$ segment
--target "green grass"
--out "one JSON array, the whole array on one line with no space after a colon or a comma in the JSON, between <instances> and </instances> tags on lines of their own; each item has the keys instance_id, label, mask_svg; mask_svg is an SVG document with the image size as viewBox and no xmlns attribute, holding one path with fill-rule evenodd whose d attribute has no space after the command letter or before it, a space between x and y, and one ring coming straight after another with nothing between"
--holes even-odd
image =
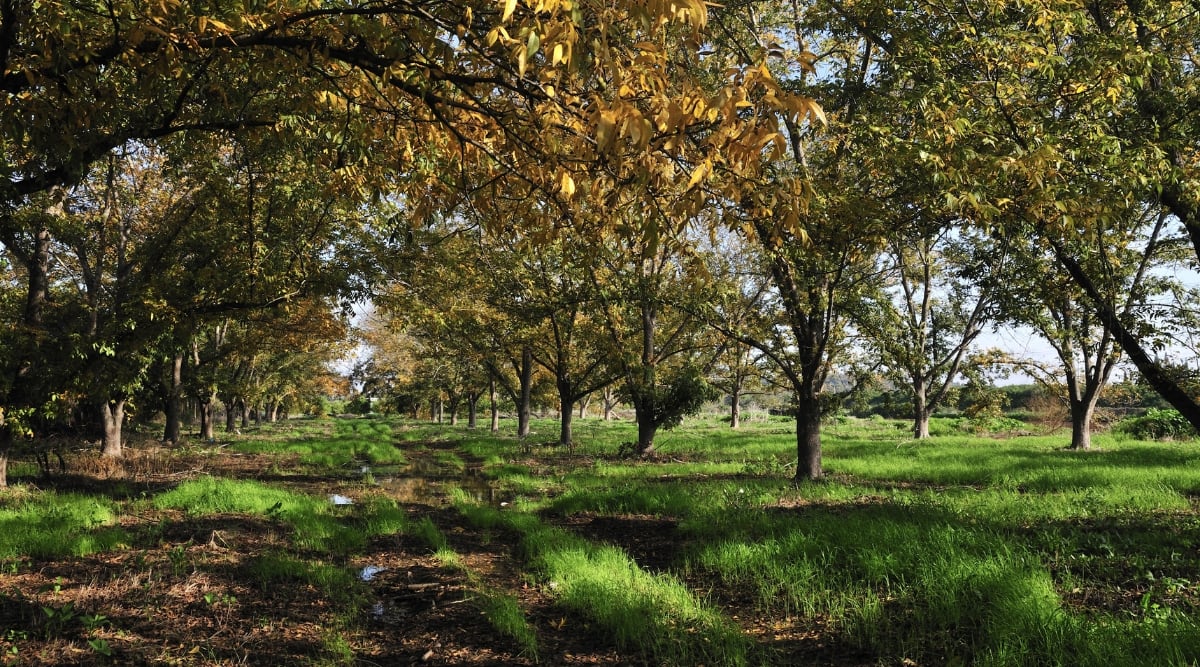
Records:
<instances>
[{"instance_id":1,"label":"green grass","mask_svg":"<svg viewBox=\"0 0 1200 667\"><path fill-rule=\"evenodd\" d=\"M5 560L26 557L49 559L70 556L80 556L111 550L128 544L131 537L122 529L114 525L119 515L116 505L106 498L66 493L40 492L27 497L19 496L0 503L0 558Z\"/></svg>"},{"instance_id":2,"label":"green grass","mask_svg":"<svg viewBox=\"0 0 1200 667\"><path fill-rule=\"evenodd\" d=\"M256 515L281 521L293 529L293 541L298 548L344 555L361 550L370 536L398 533L406 528L405 512L391 500L378 495L368 496L354 505L343 507L333 505L328 498L313 497L253 481L203 477L182 484L155 497L152 502L158 509L181 509L194 516L234 513Z\"/></svg>"},{"instance_id":3,"label":"green grass","mask_svg":"<svg viewBox=\"0 0 1200 667\"><path fill-rule=\"evenodd\" d=\"M828 640L888 663L1007 665L1182 665L1200 662L1200 510L1200 449L1192 442L1144 443L1123 434L1097 434L1093 453L1064 451L1068 434L1003 439L966 435L949 421L935 421L935 439L912 441L906 421L838 419L823 430L826 482L793 487L795 439L790 420L762 417L736 432L711 416L662 435L656 462L619 459L614 453L635 435L632 424L583 420L572 451L549 444L558 433L554 421L535 421L532 440L440 425L409 425L385 419L307 420L261 430L234 446L240 450L298 456L303 471L339 475L347 466L403 462L399 441L441 473L484 467L509 501L503 510L470 501L465 492L454 494L456 507L474 527L518 541L519 566L552 597L570 623L587 623L651 664L778 664L769 647L755 645L717 606L729 590L756 607L750 612L800 628L827 627ZM431 518L414 522L381 491L354 481L350 506L258 482L202 477L138 502L26 489L0 498L0 559L57 558L123 547L132 540L116 523L124 511L182 510L192 517L239 515L288 528L288 546L251 559L245 572L261 586L307 585L343 607L326 651L329 662L345 662L364 587L342 563L376 535L409 534L427 544L444 566L463 572L477 608L528 655L537 656L537 635L514 596L473 574ZM649 572L618 544L600 544L551 523L578 516L617 516L632 526L647 515L674 520L647 524L670 548Z\"/></svg>"},{"instance_id":4,"label":"green grass","mask_svg":"<svg viewBox=\"0 0 1200 667\"><path fill-rule=\"evenodd\" d=\"M666 662L735 664L749 656L745 648L716 655L688 646L672 630L689 626L693 637L729 623L718 614L700 622L704 606L670 574L648 575L619 548L596 544L542 523L536 513L674 517L678 522L679 553L672 570L687 578L715 579L731 590L750 591L763 615L829 624L841 641L885 660L993 665L1177 665L1200 661L1200 583L1200 517L1192 500L1200 491L1200 450L1192 443L1141 443L1121 434L1096 434L1093 453L1064 451L1069 434L1002 439L967 435L948 422L933 425L940 436L920 443L910 439L906 421L845 419L824 429L826 483L790 486L795 440L789 422L766 418L736 434L716 420L694 420L659 443L667 463L650 463L612 458L619 444L632 436L629 424L593 427L575 452L596 458L588 466L570 465L559 448L537 447L526 453L511 437L462 432L461 449L517 496L506 512L460 502L460 509L480 528L518 531L530 570L566 607L590 618L627 646ZM647 592L662 583L683 593ZM643 619L631 629L626 618Z\"/></svg>"},{"instance_id":5,"label":"green grass","mask_svg":"<svg viewBox=\"0 0 1200 667\"><path fill-rule=\"evenodd\" d=\"M717 610L701 600L678 579L668 574L653 574L642 569L622 550L616 547L593 544L567 531L544 524L535 515L519 512L503 512L471 503L461 494L458 499L459 510L478 528L502 527L520 534L521 550L528 565L551 596L563 607L597 624L611 634L618 645L647 655L656 664L712 664L739 665L748 663L749 642L732 623Z\"/></svg>"},{"instance_id":6,"label":"green grass","mask_svg":"<svg viewBox=\"0 0 1200 667\"><path fill-rule=\"evenodd\" d=\"M365 463L373 465L397 465L405 462L403 452L396 446L391 424L387 421L375 419L337 419L311 423L301 430L269 431L261 435L235 443L234 449L243 453L298 454L300 462L309 466L334 469Z\"/></svg>"},{"instance_id":7,"label":"green grass","mask_svg":"<svg viewBox=\"0 0 1200 667\"><path fill-rule=\"evenodd\" d=\"M356 602L361 603L361 599L365 594L364 585L354 573L345 567L304 560L284 554L272 553L254 557L248 567L249 574L258 585L266 589L278 586L290 586L298 583L310 585L327 598L346 604Z\"/></svg>"},{"instance_id":8,"label":"green grass","mask_svg":"<svg viewBox=\"0 0 1200 667\"><path fill-rule=\"evenodd\" d=\"M515 641L523 654L538 660L538 640L536 631L525 616L516 597L507 592L487 585L480 576L464 565L460 556L450 545L444 534L429 517L424 517L412 526L411 534L433 549L436 557L445 567L458 572L465 576L475 604L496 630Z\"/></svg>"}]
</instances>

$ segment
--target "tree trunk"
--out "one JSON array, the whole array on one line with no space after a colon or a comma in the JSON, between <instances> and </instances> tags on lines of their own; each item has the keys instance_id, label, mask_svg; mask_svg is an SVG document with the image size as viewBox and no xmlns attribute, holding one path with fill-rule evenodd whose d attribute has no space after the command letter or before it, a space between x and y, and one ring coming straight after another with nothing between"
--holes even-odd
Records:
<instances>
[{"instance_id":1,"label":"tree trunk","mask_svg":"<svg viewBox=\"0 0 1200 667\"><path fill-rule=\"evenodd\" d=\"M654 441L659 425L654 418L653 414L644 414L643 411L650 412L649 405L643 407L640 400L635 406L635 411L638 430L638 440L636 446L636 454L639 456L647 456L653 452L654 448Z\"/></svg>"},{"instance_id":2,"label":"tree trunk","mask_svg":"<svg viewBox=\"0 0 1200 667\"><path fill-rule=\"evenodd\" d=\"M182 353L178 353L172 358L170 378L164 378L164 413L166 423L164 429L164 441L173 445L180 443L182 432L182 412L183 390L182 377L183 357Z\"/></svg>"},{"instance_id":3,"label":"tree trunk","mask_svg":"<svg viewBox=\"0 0 1200 667\"><path fill-rule=\"evenodd\" d=\"M269 403L267 418L269 423L276 423L278 419L279 402L275 400L271 400Z\"/></svg>"},{"instance_id":4,"label":"tree trunk","mask_svg":"<svg viewBox=\"0 0 1200 667\"><path fill-rule=\"evenodd\" d=\"M456 397L450 400L448 405L449 409L450 421L450 426L457 426L458 422L458 416L460 399Z\"/></svg>"},{"instance_id":5,"label":"tree trunk","mask_svg":"<svg viewBox=\"0 0 1200 667\"><path fill-rule=\"evenodd\" d=\"M442 424L443 422L443 400L439 397L434 399L431 405L432 419L435 423Z\"/></svg>"},{"instance_id":6,"label":"tree trunk","mask_svg":"<svg viewBox=\"0 0 1200 667\"><path fill-rule=\"evenodd\" d=\"M13 434L12 429L6 423L3 415L0 413L0 488L8 487L7 476L7 466L9 454L12 448Z\"/></svg>"},{"instance_id":7,"label":"tree trunk","mask_svg":"<svg viewBox=\"0 0 1200 667\"><path fill-rule=\"evenodd\" d=\"M736 429L740 428L741 407L740 402L740 392L735 389L731 394L731 407L730 416L732 429Z\"/></svg>"},{"instance_id":8,"label":"tree trunk","mask_svg":"<svg viewBox=\"0 0 1200 667\"><path fill-rule=\"evenodd\" d=\"M914 418L914 439L921 440L929 439L931 436L929 428L931 413L927 408L922 408Z\"/></svg>"},{"instance_id":9,"label":"tree trunk","mask_svg":"<svg viewBox=\"0 0 1200 667\"><path fill-rule=\"evenodd\" d=\"M822 479L823 475L821 459L821 444L820 431L822 414L818 398L812 391L806 391L799 399L796 415L797 454L798 458L795 479L796 484Z\"/></svg>"},{"instance_id":10,"label":"tree trunk","mask_svg":"<svg viewBox=\"0 0 1200 667\"><path fill-rule=\"evenodd\" d=\"M603 390L602 398L603 404L603 420L606 422L613 420L613 410L617 404L616 393L610 386L606 386Z\"/></svg>"},{"instance_id":11,"label":"tree trunk","mask_svg":"<svg viewBox=\"0 0 1200 667\"><path fill-rule=\"evenodd\" d=\"M477 429L478 403L481 396L479 392L475 390L468 394L468 429Z\"/></svg>"},{"instance_id":12,"label":"tree trunk","mask_svg":"<svg viewBox=\"0 0 1200 667\"><path fill-rule=\"evenodd\" d=\"M572 405L568 402L563 402L560 412L560 428L559 445L566 446L570 446L573 441L573 436L572 425L574 415Z\"/></svg>"},{"instance_id":13,"label":"tree trunk","mask_svg":"<svg viewBox=\"0 0 1200 667\"><path fill-rule=\"evenodd\" d=\"M238 399L238 404L241 429L249 429L249 413L250 411L246 401L243 397Z\"/></svg>"},{"instance_id":14,"label":"tree trunk","mask_svg":"<svg viewBox=\"0 0 1200 667\"><path fill-rule=\"evenodd\" d=\"M520 386L518 406L518 438L528 437L530 430L531 406L532 377L533 367L532 348L527 345L523 347L520 374Z\"/></svg>"},{"instance_id":15,"label":"tree trunk","mask_svg":"<svg viewBox=\"0 0 1200 667\"><path fill-rule=\"evenodd\" d=\"M198 399L198 409L200 425L200 435L202 440L206 442L211 442L215 440L214 414L214 405L212 397L208 397L203 399Z\"/></svg>"},{"instance_id":16,"label":"tree trunk","mask_svg":"<svg viewBox=\"0 0 1200 667\"><path fill-rule=\"evenodd\" d=\"M1072 425L1072 438L1070 449L1077 451L1091 451L1091 426L1095 412L1095 408L1100 391L1093 391L1091 397L1080 400L1070 396L1070 409Z\"/></svg>"},{"instance_id":17,"label":"tree trunk","mask_svg":"<svg viewBox=\"0 0 1200 667\"><path fill-rule=\"evenodd\" d=\"M913 410L914 420L913 433L915 439L922 440L930 438L929 427L930 412L927 400L927 388L923 380L917 379L912 382L913 396Z\"/></svg>"},{"instance_id":18,"label":"tree trunk","mask_svg":"<svg viewBox=\"0 0 1200 667\"><path fill-rule=\"evenodd\" d=\"M34 373L34 358L39 337L43 329L44 314L49 295L49 272L51 240L49 229L43 228L34 233L34 246L27 252L20 252L16 244L9 244L5 238L5 247L22 262L26 269L27 287L26 302L22 320L24 335L18 338L13 378L7 395L2 397L5 404L0 404L0 486L7 486L7 464L14 438L11 426L4 427L4 413L18 407L37 407L38 400L26 391L26 385ZM61 213L61 202L57 201L62 189L55 186L54 191L56 203L47 209L48 214Z\"/></svg>"},{"instance_id":19,"label":"tree trunk","mask_svg":"<svg viewBox=\"0 0 1200 667\"><path fill-rule=\"evenodd\" d=\"M499 415L498 392L496 378L492 377L489 380L490 423L490 431L496 434L499 430Z\"/></svg>"},{"instance_id":20,"label":"tree trunk","mask_svg":"<svg viewBox=\"0 0 1200 667\"><path fill-rule=\"evenodd\" d=\"M221 401L224 407L225 413L225 432L232 433L236 431L236 398L228 398Z\"/></svg>"},{"instance_id":21,"label":"tree trunk","mask_svg":"<svg viewBox=\"0 0 1200 667\"><path fill-rule=\"evenodd\" d=\"M585 420L587 411L592 400L591 394L584 397L579 401L578 417Z\"/></svg>"},{"instance_id":22,"label":"tree trunk","mask_svg":"<svg viewBox=\"0 0 1200 667\"><path fill-rule=\"evenodd\" d=\"M116 458L121 457L123 452L122 439L122 429L126 399L108 400L100 406L101 418L103 429L103 439L101 453L103 457Z\"/></svg>"}]
</instances>

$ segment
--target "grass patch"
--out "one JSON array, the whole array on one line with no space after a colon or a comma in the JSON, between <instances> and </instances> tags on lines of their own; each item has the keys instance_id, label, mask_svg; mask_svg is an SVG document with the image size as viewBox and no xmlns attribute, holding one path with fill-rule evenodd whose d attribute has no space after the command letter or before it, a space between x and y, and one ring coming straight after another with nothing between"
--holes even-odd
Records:
<instances>
[{"instance_id":1,"label":"grass patch","mask_svg":"<svg viewBox=\"0 0 1200 667\"><path fill-rule=\"evenodd\" d=\"M593 431L570 458L551 448L522 451L513 438L464 434L463 451L491 461L486 470L517 497L506 512L458 501L459 508L477 528L518 530L530 569L567 606L597 622L626 646L636 648L660 662L737 663L746 652L719 655L671 644L672 628L693 627L693 637L706 632L686 612L664 622L652 608L689 607L666 593L643 593L644 577L624 552L544 525L529 513L543 511L558 515L662 515L676 518L685 548L675 566L681 574L716 581L739 596L749 589L761 613L774 617L798 616L827 622L845 643L884 659L999 665L1085 664L1191 664L1200 660L1200 586L1193 583L1200 566L1200 517L1192 500L1200 491L1200 452L1190 443L1147 443L1122 434L1096 434L1093 452L1064 451L1067 436L977 437L942 423L939 437L920 442L910 439L908 422L850 418L829 424L824 432L827 482L790 488L795 442L790 422L766 419L736 434L713 420L689 422L664 444L671 462L651 463L613 458L616 445L630 434L628 424Z\"/></svg>"},{"instance_id":2,"label":"grass patch","mask_svg":"<svg viewBox=\"0 0 1200 667\"><path fill-rule=\"evenodd\" d=\"M748 663L749 642L732 623L717 610L705 604L672 575L646 573L619 548L595 545L566 531L545 525L533 515L520 512L505 512L464 502L460 496L459 505L464 514L475 526L487 528L501 526L520 534L522 551L528 563L558 603L598 624L612 635L621 647L641 652L658 664L712 664L739 665Z\"/></svg>"},{"instance_id":3,"label":"grass patch","mask_svg":"<svg viewBox=\"0 0 1200 667\"><path fill-rule=\"evenodd\" d=\"M111 550L129 544L130 537L124 530L113 525L118 518L118 509L113 502L105 498L75 494L60 494L52 492L38 492L28 496L16 498L0 506L0 559L13 559L25 556L45 559L84 555Z\"/></svg>"},{"instance_id":4,"label":"grass patch","mask_svg":"<svg viewBox=\"0 0 1200 667\"><path fill-rule=\"evenodd\" d=\"M497 631L515 641L523 653L538 661L538 641L536 631L528 621L515 596L487 585L479 576L464 565L460 556L449 546L447 538L429 517L423 517L414 527L413 534L435 551L435 557L446 567L464 575L475 604Z\"/></svg>"},{"instance_id":5,"label":"grass patch","mask_svg":"<svg viewBox=\"0 0 1200 667\"><path fill-rule=\"evenodd\" d=\"M267 554L253 558L248 567L249 573L262 589L268 590L274 587L294 585L298 583L310 585L324 596L341 604L360 602L365 594L364 586L354 573L344 567L302 560L283 554Z\"/></svg>"},{"instance_id":6,"label":"grass patch","mask_svg":"<svg viewBox=\"0 0 1200 667\"><path fill-rule=\"evenodd\" d=\"M183 483L174 489L158 495L152 501L154 506L161 509L181 509L195 516L226 513L236 513L257 515L279 520L293 529L293 541L299 548L344 555L363 549L366 537L360 527L347 525L334 516L335 508L329 500L289 491L252 481L202 477ZM368 506L365 516L381 528L403 525L396 516L378 502Z\"/></svg>"},{"instance_id":7,"label":"grass patch","mask_svg":"<svg viewBox=\"0 0 1200 667\"><path fill-rule=\"evenodd\" d=\"M292 432L282 434L271 432L239 442L233 446L236 451L248 453L284 454L298 455L300 463L312 466L335 469L363 463L374 465L395 465L405 463L403 452L397 447L392 427L387 421L372 419L334 420L324 420L317 425L321 428L309 428L299 433Z\"/></svg>"}]
</instances>

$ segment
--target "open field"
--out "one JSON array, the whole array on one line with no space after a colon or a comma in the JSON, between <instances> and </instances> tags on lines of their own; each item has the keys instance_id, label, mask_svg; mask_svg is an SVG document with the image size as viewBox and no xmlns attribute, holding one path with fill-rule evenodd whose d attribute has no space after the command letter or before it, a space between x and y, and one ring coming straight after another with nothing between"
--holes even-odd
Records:
<instances>
[{"instance_id":1,"label":"open field","mask_svg":"<svg viewBox=\"0 0 1200 667\"><path fill-rule=\"evenodd\" d=\"M0 495L0 664L423 664L934 665L1186 665L1200 660L1200 509L1200 452L1193 443L1148 443L1102 434L1091 453L1063 452L1066 435L997 439L959 434L944 424L932 442L909 441L906 423L844 419L825 430L826 482L793 489L794 436L787 420L760 419L735 432L718 420L693 420L661 437L654 462L617 458L619 444L634 437L630 423L578 422L574 449L549 446L557 425L539 421L527 442L454 427L375 419L292 420L206 446L174 451L135 446L121 465L105 465L90 454L71 453L68 473L43 481L32 466L13 466L17 484Z\"/></svg>"}]
</instances>

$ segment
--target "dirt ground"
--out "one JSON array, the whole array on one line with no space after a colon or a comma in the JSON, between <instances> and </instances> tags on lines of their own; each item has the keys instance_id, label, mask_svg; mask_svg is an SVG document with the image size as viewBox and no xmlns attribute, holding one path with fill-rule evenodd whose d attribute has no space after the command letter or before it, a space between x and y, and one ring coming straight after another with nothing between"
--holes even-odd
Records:
<instances>
[{"instance_id":1,"label":"dirt ground","mask_svg":"<svg viewBox=\"0 0 1200 667\"><path fill-rule=\"evenodd\" d=\"M514 536L498 531L479 533L434 497L421 498L398 497L413 521L430 516L468 568L492 588L515 593L538 636L538 656L524 654L514 641L498 633L484 617L463 574L443 567L417 539L403 534L375 539L363 553L333 565L371 571L359 617L348 621L339 612L345 604L300 581L266 587L255 583L254 564L262 555L287 550L287 527L270 519L237 515L196 518L177 512L145 510L124 517L122 527L133 537L130 547L84 557L2 563L0 575L0 665L282 665L299 664L416 665L650 665L648 658L623 652L585 620L565 612L523 575L514 556ZM165 455L159 449L133 450L125 463L116 466L72 460L71 473L33 482L41 487L133 498L168 488L182 479L202 473L267 481L310 493L355 495L346 479L285 476L265 457L228 453L200 456ZM767 616L756 610L748 592L723 589L713 581L690 581L758 641L760 661L771 664L874 665L878 662L830 642L819 622ZM667 570L680 546L675 523L658 517L576 515L560 522L588 539L620 545L646 569Z\"/></svg>"}]
</instances>

